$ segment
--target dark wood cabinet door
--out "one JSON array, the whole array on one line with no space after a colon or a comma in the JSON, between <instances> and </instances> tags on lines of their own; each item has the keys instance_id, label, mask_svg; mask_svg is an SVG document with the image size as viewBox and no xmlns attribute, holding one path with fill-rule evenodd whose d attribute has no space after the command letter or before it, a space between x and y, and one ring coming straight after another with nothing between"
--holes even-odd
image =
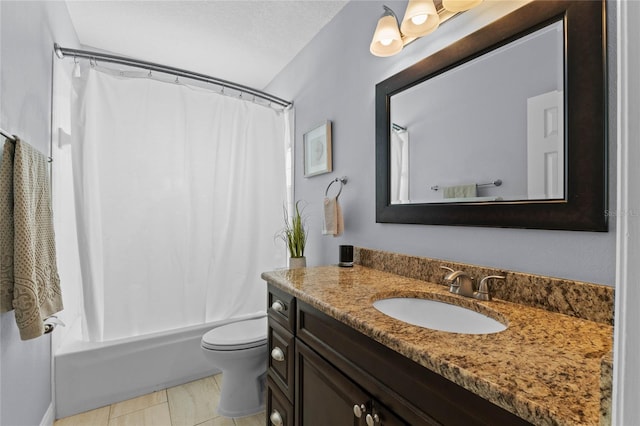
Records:
<instances>
[{"instance_id":1,"label":"dark wood cabinet door","mask_svg":"<svg viewBox=\"0 0 640 426\"><path fill-rule=\"evenodd\" d=\"M408 426L408 424L402 420L393 413L387 408L375 400L372 405L371 413L367 414L373 417L373 422L374 426Z\"/></svg>"},{"instance_id":2,"label":"dark wood cabinet door","mask_svg":"<svg viewBox=\"0 0 640 426\"><path fill-rule=\"evenodd\" d=\"M342 426L366 426L365 418L371 409L370 399L365 392L304 344L298 341L296 345L296 425L313 426L325 426L329 425ZM354 413L354 405L365 405L365 411L359 419Z\"/></svg>"}]
</instances>

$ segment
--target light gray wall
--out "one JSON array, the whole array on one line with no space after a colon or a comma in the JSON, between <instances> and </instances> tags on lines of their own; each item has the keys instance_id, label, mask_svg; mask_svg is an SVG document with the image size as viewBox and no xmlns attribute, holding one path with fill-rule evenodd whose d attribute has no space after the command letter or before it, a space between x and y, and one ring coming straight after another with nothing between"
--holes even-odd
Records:
<instances>
[{"instance_id":1,"label":"light gray wall","mask_svg":"<svg viewBox=\"0 0 640 426\"><path fill-rule=\"evenodd\" d=\"M296 115L295 198L307 200L310 230L309 244L306 253L309 265L337 263L338 244L352 244L364 247L471 263L571 279L615 285L615 218L611 218L608 233L394 224L379 224L375 222L375 119L374 96L376 84L428 55L520 6L523 2L487 1L481 6L446 23L434 33L407 46L403 52L391 58L378 58L369 54L369 44L384 2L355 0L349 3L266 88L269 92L295 101ZM325 118L333 121L333 173L309 178L303 178L301 145L303 134ZM337 238L321 236L322 198L330 180L343 175L350 179L339 198L345 215L345 234ZM610 143L610 205L615 207L615 93L610 89L609 113ZM615 88L615 37L609 36L609 52L610 86ZM609 32L615 31L615 2L608 2ZM401 17L407 2L385 2Z\"/></svg>"},{"instance_id":2,"label":"light gray wall","mask_svg":"<svg viewBox=\"0 0 640 426\"><path fill-rule=\"evenodd\" d=\"M16 134L42 152L49 154L51 103L51 69L54 40L67 47L76 47L78 42L64 2L24 2L0 1L0 112L0 126L10 132ZM0 425L38 425L43 419L52 402L51 385L51 337L45 336L27 341L20 340L13 312L0 314Z\"/></svg>"}]
</instances>

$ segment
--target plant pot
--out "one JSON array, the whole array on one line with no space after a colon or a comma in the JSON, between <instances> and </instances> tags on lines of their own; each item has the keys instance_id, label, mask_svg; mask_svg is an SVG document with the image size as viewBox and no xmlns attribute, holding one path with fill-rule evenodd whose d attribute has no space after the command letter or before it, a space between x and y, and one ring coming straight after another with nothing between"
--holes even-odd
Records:
<instances>
[{"instance_id":1,"label":"plant pot","mask_svg":"<svg viewBox=\"0 0 640 426\"><path fill-rule=\"evenodd\" d=\"M289 260L289 269L293 269L306 267L306 257L302 256L303 257L295 257L297 258L290 257Z\"/></svg>"}]
</instances>

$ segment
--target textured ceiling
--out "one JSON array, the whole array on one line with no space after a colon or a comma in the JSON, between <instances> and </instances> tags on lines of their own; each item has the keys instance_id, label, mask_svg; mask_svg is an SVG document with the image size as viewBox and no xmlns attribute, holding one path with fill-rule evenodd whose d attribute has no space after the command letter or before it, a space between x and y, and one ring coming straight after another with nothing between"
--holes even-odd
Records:
<instances>
[{"instance_id":1,"label":"textured ceiling","mask_svg":"<svg viewBox=\"0 0 640 426\"><path fill-rule=\"evenodd\" d=\"M295 0L279 1L273 0L197 1L79 1L67 0L68 9L81 44L89 48L95 48L126 56L206 74L259 89L263 89L328 22L340 11L347 1L318 0Z\"/></svg>"}]
</instances>

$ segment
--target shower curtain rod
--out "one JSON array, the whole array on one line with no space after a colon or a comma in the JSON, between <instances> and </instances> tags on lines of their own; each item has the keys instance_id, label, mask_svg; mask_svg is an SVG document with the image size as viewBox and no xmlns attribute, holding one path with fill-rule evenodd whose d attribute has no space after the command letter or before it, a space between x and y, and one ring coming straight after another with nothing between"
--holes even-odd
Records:
<instances>
[{"instance_id":1,"label":"shower curtain rod","mask_svg":"<svg viewBox=\"0 0 640 426\"><path fill-rule=\"evenodd\" d=\"M215 84L224 88L228 88L260 98L272 103L279 105L285 108L293 103L259 90L225 80L194 72L178 68L140 60L114 55L90 51L67 48L62 47L55 42L54 50L58 58L62 59L66 56L71 56L75 58L82 58L92 60L118 64L140 68L150 71L155 71L199 81Z\"/></svg>"}]
</instances>

